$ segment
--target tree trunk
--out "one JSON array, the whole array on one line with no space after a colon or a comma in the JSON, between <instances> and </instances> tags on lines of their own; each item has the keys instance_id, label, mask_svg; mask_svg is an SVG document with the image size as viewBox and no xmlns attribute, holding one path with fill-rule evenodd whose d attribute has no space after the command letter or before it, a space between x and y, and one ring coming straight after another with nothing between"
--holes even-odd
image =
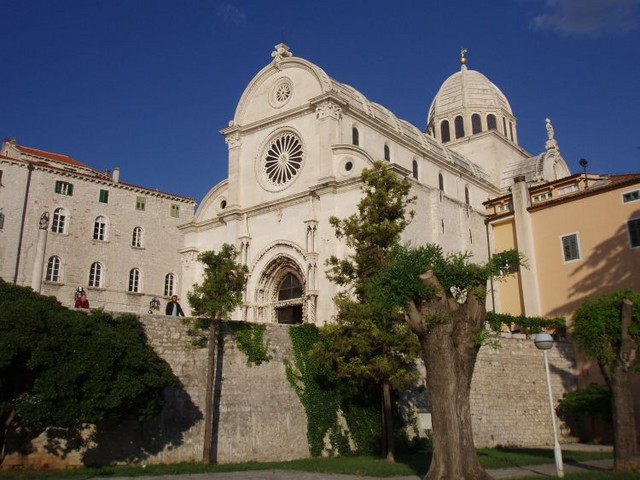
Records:
<instances>
[{"instance_id":1,"label":"tree trunk","mask_svg":"<svg viewBox=\"0 0 640 480\"><path fill-rule=\"evenodd\" d=\"M383 421L384 431L384 440L386 460L391 463L395 462L395 453L393 435L393 418L392 409L391 388L388 381L383 381L382 388Z\"/></svg>"},{"instance_id":2,"label":"tree trunk","mask_svg":"<svg viewBox=\"0 0 640 480\"><path fill-rule=\"evenodd\" d=\"M620 365L615 365L609 369L609 376L607 380L612 394L612 411L614 458L614 470L619 471L635 471L640 469L640 460L638 449L634 411L633 396L630 377L630 372L624 372Z\"/></svg>"},{"instance_id":3,"label":"tree trunk","mask_svg":"<svg viewBox=\"0 0 640 480\"><path fill-rule=\"evenodd\" d=\"M625 300L622 307L621 328L621 344L617 359L609 364L600 364L600 368L611 391L612 397L612 415L614 442L614 470L619 471L635 471L640 470L640 459L637 438L633 395L631 379L632 368L636 358L635 341L629 336L629 329L632 319L632 304L629 300Z\"/></svg>"},{"instance_id":4,"label":"tree trunk","mask_svg":"<svg viewBox=\"0 0 640 480\"><path fill-rule=\"evenodd\" d=\"M2 465L6 455L6 443L9 432L10 429L16 414L16 412L13 408L9 413L9 414L2 418L3 419L2 430L0 433L0 465Z\"/></svg>"},{"instance_id":5,"label":"tree trunk","mask_svg":"<svg viewBox=\"0 0 640 480\"><path fill-rule=\"evenodd\" d=\"M433 446L431 465L424 480L485 480L493 478L479 465L474 445L471 421L470 400L471 381L479 348L477 344L477 335L481 332L486 314L485 306L472 294L462 304L446 294L435 277L429 272L421 278L436 288L436 298L417 309L414 303L408 304L408 319L410 327L418 337L421 348L421 355L426 368L426 384L432 410L432 424Z\"/></svg>"},{"instance_id":6,"label":"tree trunk","mask_svg":"<svg viewBox=\"0 0 640 480\"><path fill-rule=\"evenodd\" d=\"M207 376L206 385L204 427L203 463L207 464L211 463L212 437L213 415L214 372L215 368L215 360L216 326L214 320L210 320L208 335L208 345Z\"/></svg>"}]
</instances>

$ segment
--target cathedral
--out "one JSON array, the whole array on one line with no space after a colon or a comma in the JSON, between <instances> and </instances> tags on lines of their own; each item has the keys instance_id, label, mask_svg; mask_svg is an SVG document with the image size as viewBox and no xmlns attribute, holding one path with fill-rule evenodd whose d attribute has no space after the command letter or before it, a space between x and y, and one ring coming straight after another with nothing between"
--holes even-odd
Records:
<instances>
[{"instance_id":1,"label":"cathedral","mask_svg":"<svg viewBox=\"0 0 640 480\"><path fill-rule=\"evenodd\" d=\"M326 278L326 261L332 254L342 259L350 253L344 242L336 238L329 217L344 218L354 213L361 194L360 172L379 160L387 162L392 170L412 184L415 217L403 234L403 241L416 245L437 243L446 251L469 251L477 263L487 261L491 231L485 226L485 200L506 194L516 178L533 185L569 176L570 172L559 151L550 119L545 121L548 139L543 152L533 156L518 145L517 122L506 96L481 73L468 69L464 49L461 53L459 70L444 81L427 112L425 128L419 128L401 119L381 105L370 101L354 87L338 82L311 61L294 56L288 45L278 44L272 53L270 62L247 84L228 127L221 131L229 148L228 178L212 188L203 199L191 221L179 227L183 235L182 262L182 295L201 279L203 266L196 259L200 252L219 249L224 242L236 245L250 274L242 306L231 318L250 322L291 324L312 323L321 326L331 321L335 311L333 300L339 288Z\"/></svg>"}]
</instances>

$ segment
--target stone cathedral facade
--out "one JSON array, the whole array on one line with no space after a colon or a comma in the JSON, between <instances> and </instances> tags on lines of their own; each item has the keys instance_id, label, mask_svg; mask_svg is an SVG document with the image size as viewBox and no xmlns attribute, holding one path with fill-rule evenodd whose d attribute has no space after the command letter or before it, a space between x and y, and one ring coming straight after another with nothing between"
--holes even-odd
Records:
<instances>
[{"instance_id":1,"label":"stone cathedral facade","mask_svg":"<svg viewBox=\"0 0 640 480\"><path fill-rule=\"evenodd\" d=\"M234 319L263 323L313 323L319 326L330 322L334 313L333 299L338 288L327 279L325 262L332 254L342 258L349 253L344 243L336 238L328 220L332 216L343 218L354 213L361 194L360 172L377 160L383 161L413 186L415 218L403 234L403 240L418 245L434 241L446 251L470 251L475 262L486 261L488 252L483 202L507 191L517 176L532 184L564 177L571 174L560 154L550 121L546 122L548 138L544 152L534 157L518 145L516 117L503 93L481 73L467 69L463 50L460 70L446 79L427 112L426 128L421 129L401 119L381 105L370 101L354 88L337 81L308 60L294 56L288 46L279 43L271 55L271 61L249 82L223 135L229 149L228 178L212 188L199 205L192 221L179 227L184 235L182 254L182 295L201 279L202 267L196 256L204 250L218 250L223 243L235 244L240 252L240 261L248 266L250 274L242 308L233 315Z\"/></svg>"}]
</instances>

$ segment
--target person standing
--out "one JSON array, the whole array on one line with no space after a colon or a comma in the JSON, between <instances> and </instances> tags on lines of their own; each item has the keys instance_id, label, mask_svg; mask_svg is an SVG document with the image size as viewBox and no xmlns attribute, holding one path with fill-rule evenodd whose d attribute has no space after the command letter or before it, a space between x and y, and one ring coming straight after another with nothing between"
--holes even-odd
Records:
<instances>
[{"instance_id":1,"label":"person standing","mask_svg":"<svg viewBox=\"0 0 640 480\"><path fill-rule=\"evenodd\" d=\"M78 309L89 309L90 307L88 299L85 291L83 290L82 290L79 295L75 302L75 303L74 307Z\"/></svg>"},{"instance_id":2,"label":"person standing","mask_svg":"<svg viewBox=\"0 0 640 480\"><path fill-rule=\"evenodd\" d=\"M178 301L178 297L176 295L172 295L170 303L169 301L166 306L165 314L171 316L183 316L184 318L184 313Z\"/></svg>"}]
</instances>

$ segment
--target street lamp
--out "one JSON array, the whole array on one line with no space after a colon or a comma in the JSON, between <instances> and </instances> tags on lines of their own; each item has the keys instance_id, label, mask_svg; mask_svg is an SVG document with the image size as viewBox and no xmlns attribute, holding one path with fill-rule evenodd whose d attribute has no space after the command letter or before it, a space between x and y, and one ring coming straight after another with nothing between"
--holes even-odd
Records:
<instances>
[{"instance_id":1,"label":"street lamp","mask_svg":"<svg viewBox=\"0 0 640 480\"><path fill-rule=\"evenodd\" d=\"M556 418L551 387L550 376L548 363L547 352L554 345L554 339L550 334L544 333L540 333L535 336L534 341L536 348L543 351L547 385L553 432L554 442L554 455L558 479L564 477L562 456L561 449L558 440L556 422Z\"/></svg>"}]
</instances>

